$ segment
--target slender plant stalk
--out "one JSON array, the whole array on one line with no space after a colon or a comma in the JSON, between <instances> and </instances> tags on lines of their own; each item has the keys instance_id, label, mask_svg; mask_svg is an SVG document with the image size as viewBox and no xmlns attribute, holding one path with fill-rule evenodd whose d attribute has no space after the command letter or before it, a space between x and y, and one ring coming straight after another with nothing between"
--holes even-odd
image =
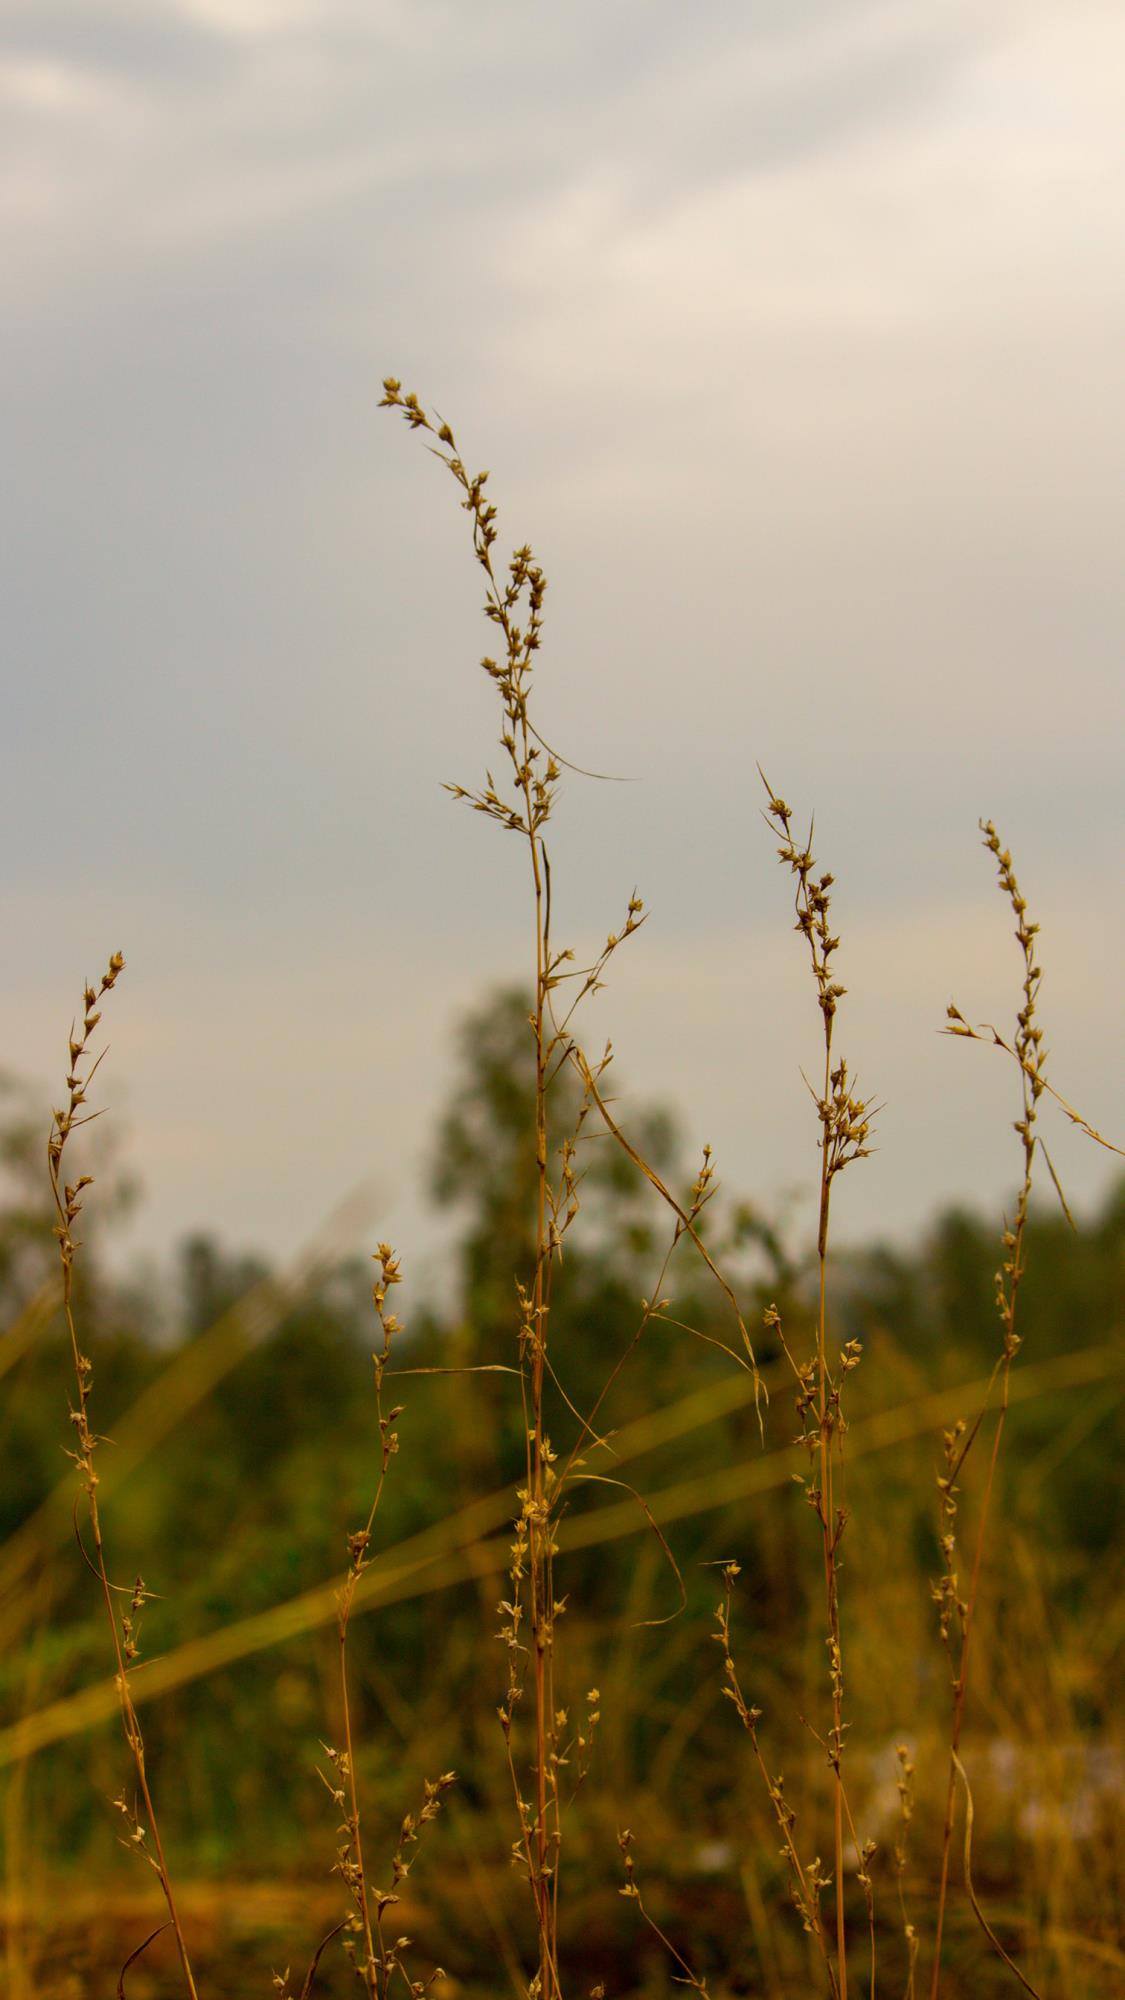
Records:
<instances>
[{"instance_id":1,"label":"slender plant stalk","mask_svg":"<svg viewBox=\"0 0 1125 2000\"><path fill-rule=\"evenodd\" d=\"M831 1672L832 1706L831 1758L834 1775L833 1820L835 1867L837 1974L840 2000L847 2000L847 1953L843 1873L843 1807L841 1762L843 1751L843 1675L836 1554L838 1538L835 1522L829 1404L830 1385L827 1352L827 1268L830 1186L827 1144L822 1145L817 1252L818 1268L817 1351L820 1476L823 1500L821 1519ZM825 1073L823 1100L827 1104L830 1088L832 1016L825 1013Z\"/></svg>"},{"instance_id":2,"label":"slender plant stalk","mask_svg":"<svg viewBox=\"0 0 1125 2000\"><path fill-rule=\"evenodd\" d=\"M172 1884L146 1766L144 1742L130 1687L130 1671L139 1654L139 1618L149 1594L141 1578L128 1590L110 1581L97 1494L96 1450L99 1440L89 1421L94 1368L79 1343L72 1290L79 1243L72 1231L83 1206L81 1195L93 1182L85 1173L70 1184L63 1179L63 1156L72 1133L97 1115L84 1110L88 1088L103 1057L90 1062L89 1044L101 1018L99 1003L114 986L125 964L121 953L113 953L97 989L88 984L84 991L81 1034L72 1024L68 1046L67 1107L54 1112L48 1144L49 1177L57 1215L56 1229L62 1273L63 1306L75 1375L76 1399L70 1413L76 1443L71 1453L85 1493L93 1554L85 1556L99 1583L111 1632L123 1729L133 1763L143 1812L122 1793L115 1802L130 1830L126 1844L145 1856L159 1879L174 1934L189 2000L199 1999ZM125 1596L129 1606L119 1619L114 1596Z\"/></svg>"},{"instance_id":3,"label":"slender plant stalk","mask_svg":"<svg viewBox=\"0 0 1125 2000\"><path fill-rule=\"evenodd\" d=\"M856 1160L867 1157L873 1111L869 1101L858 1098L845 1061L833 1062L833 1031L839 1002L846 990L834 979L833 960L839 941L830 928L832 874L817 874L810 838L800 847L794 837L792 811L762 776L768 799L765 819L779 841L778 856L794 878L796 927L807 943L822 1024L824 1052L822 1092L813 1094L821 1131L817 1245L816 1349L811 1366L793 1363L804 1442L815 1469L805 1492L821 1530L832 1721L825 1747L833 1776L833 1834L835 1906L835 1987L841 2000L848 2000L848 1949L844 1885L845 1820L855 1844L858 1876L867 1904L871 1945L871 1988L875 1980L875 1927L869 1864L874 1847L858 1838L846 1794L843 1770L846 1730L839 1583L839 1550L847 1523L847 1510L836 1502L835 1457L842 1453L845 1424L841 1399L845 1377L860 1363L860 1342L844 1342L834 1362L829 1350L828 1287L831 1194L835 1177ZM766 1319L780 1332L780 1318L772 1308Z\"/></svg>"},{"instance_id":4,"label":"slender plant stalk","mask_svg":"<svg viewBox=\"0 0 1125 2000\"><path fill-rule=\"evenodd\" d=\"M402 1956L412 1940L404 1936L388 1941L384 1926L385 1915L399 1902L399 1887L410 1869L409 1851L416 1843L421 1829L437 1816L444 1794L456 1782L453 1771L425 1783L422 1806L417 1816L408 1813L402 1823L386 1891L373 1888L367 1876L349 1679L348 1638L357 1590L371 1563L371 1543L391 1461L400 1449L396 1425L403 1407L384 1408L383 1393L393 1342L403 1329L401 1320L386 1306L389 1291L402 1282L400 1263L389 1243L381 1242L375 1257L379 1268L371 1295L381 1331L381 1345L372 1353L380 1458L374 1494L364 1524L347 1536L349 1566L336 1600L343 1746L322 1745L332 1767L332 1777L320 1773L342 1818L335 1868L349 1892L352 1909L338 1930L345 1933L344 1949L370 2000L388 2000L398 1973L414 1994L423 1995L441 1974L439 1967L425 1981L412 1981ZM285 1983L281 1984L281 2000L289 2000ZM363 1951L357 1963L357 1940Z\"/></svg>"},{"instance_id":5,"label":"slender plant stalk","mask_svg":"<svg viewBox=\"0 0 1125 2000\"><path fill-rule=\"evenodd\" d=\"M706 1980L695 1973L689 1963L646 1908L637 1877L636 1863L633 1852L634 1834L627 1827L618 1834L618 1844L622 1857L625 1881L621 1894L635 1904L645 1924L658 1941L677 1970L674 1976L677 1984L685 1986L700 1996L700 2000L711 2000ZM594 1990L604 1997L604 1986Z\"/></svg>"},{"instance_id":6,"label":"slender plant stalk","mask_svg":"<svg viewBox=\"0 0 1125 2000\"><path fill-rule=\"evenodd\" d=\"M996 1303L1002 1329L1002 1346L993 1380L999 1379L999 1401L978 1520L967 1597L959 1597L955 1566L958 1481L986 1416L988 1398L970 1429L961 1423L945 1434L945 1468L938 1481L941 1509L941 1544L946 1567L934 1593L940 1609L941 1631L953 1664L950 1752L930 1990L931 2000L938 2000L952 1839L955 1822L959 1755L968 1694L971 1645L1000 1449L1008 1410L1011 1368L1022 1341L1016 1329L1017 1302L1024 1269L1024 1247L1037 1143L1038 1102L1047 1086L1043 1068L1042 1031L1036 1019L1041 972L1035 951L1039 925L1030 921L1008 850L1003 847L992 821L980 822L985 845L996 861L999 884L1015 916L1015 933L1023 958L1022 1002L1011 1048L1021 1072L1022 1115L1014 1126L1021 1143L1023 1172L1013 1222L1005 1225L1002 1241L1004 1257L996 1276ZM957 1007L949 1006L947 1032L964 1035L967 1027Z\"/></svg>"},{"instance_id":7,"label":"slender plant stalk","mask_svg":"<svg viewBox=\"0 0 1125 2000\"><path fill-rule=\"evenodd\" d=\"M540 836L536 830L531 792L531 761L525 709L521 717L521 774L534 893L536 965L534 1031L535 1053L536 1224L533 1302L532 1389L533 1462L529 1528L535 1692L537 1810L536 1815L537 1891L540 1935L540 1983L543 2000L552 2000L557 1959L558 1891L557 1849L559 1838L557 1779L554 1772L553 1621L552 1527L547 1486L549 1447L544 1424L543 1393L548 1340L547 1185L548 1136L544 1024L546 967L549 945Z\"/></svg>"},{"instance_id":8,"label":"slender plant stalk","mask_svg":"<svg viewBox=\"0 0 1125 2000\"><path fill-rule=\"evenodd\" d=\"M899 1822L894 1851L896 1883L902 1933L907 1953L908 1977L903 2000L916 2000L916 1974L919 1945L917 1929L910 1919L906 1901L904 1882L907 1867L909 1839L915 1804L914 1784L915 1768L908 1745L900 1744L895 1747L898 1772L896 1783L899 1796Z\"/></svg>"},{"instance_id":9,"label":"slender plant stalk","mask_svg":"<svg viewBox=\"0 0 1125 2000\"><path fill-rule=\"evenodd\" d=\"M375 2000L380 1988L382 1952L377 1954L371 1908L372 1897L365 1866L347 1657L348 1635L356 1588L370 1561L371 1537L385 1486L390 1459L398 1450L398 1437L392 1425L400 1413L397 1408L384 1415L382 1400L383 1378L394 1335L400 1330L400 1321L386 1307L387 1291L402 1281L399 1265L389 1244L378 1245L379 1275L372 1294L382 1333L382 1346L374 1355L376 1409L380 1438L380 1460L375 1490L364 1526L348 1536L349 1567L336 1604L343 1739L342 1752L325 1746L336 1776L328 1786L345 1815L336 1866L353 1900L353 1914L348 1928L358 1927L365 1955L358 1970L369 1995Z\"/></svg>"},{"instance_id":10,"label":"slender plant stalk","mask_svg":"<svg viewBox=\"0 0 1125 2000\"><path fill-rule=\"evenodd\" d=\"M510 1597L500 1606L509 1665L508 1683L500 1714L520 1831L514 1850L530 1881L535 1908L538 1964L532 1990L536 2000L561 2000L558 1954L560 1861L564 1825L560 1775L570 1744L561 1736L567 1719L556 1694L554 1563L559 1506L567 1479L590 1479L578 1454L610 1387L663 1301L644 1303L641 1326L586 1417L576 1410L560 1381L549 1340L553 1270L579 1206L575 1151L590 1108L677 1216L673 1249L684 1233L691 1237L734 1309L745 1355L734 1358L757 1374L753 1351L732 1291L704 1246L696 1225L712 1183L709 1148L688 1209L679 1202L616 1125L598 1086L612 1053L591 1064L569 1028L576 1007L600 987L608 960L644 923L642 900L631 896L624 924L586 969L570 969L573 951L553 949L551 931L551 867L544 829L550 819L563 762L529 719L532 669L541 641L546 580L528 545L515 550L503 581L493 560L496 508L483 496L488 474L468 475L449 424L431 417L394 377L384 380L383 406L399 410L409 426L434 438L431 448L455 478L471 522L474 553L485 577L485 613L502 640L502 657L480 662L499 694L503 716L501 743L509 765L510 793L502 796L490 771L477 791L452 783L447 790L527 843L534 934L534 998L530 1019L534 1048L534 1248L529 1282L515 1281L520 1319L518 1350L526 1445L526 1472L512 1550ZM579 1077L582 1094L575 1127L558 1147L562 1173L552 1180L551 1085L568 1063ZM529 1658L533 1700L532 1803L526 1803L513 1736ZM556 1389L579 1424L578 1439L560 1471L545 1417L548 1382ZM560 1021L552 997L565 981L577 981L576 994ZM596 1691L586 1698L595 1715Z\"/></svg>"},{"instance_id":11,"label":"slender plant stalk","mask_svg":"<svg viewBox=\"0 0 1125 2000\"><path fill-rule=\"evenodd\" d=\"M1002 1240L1003 1260L996 1274L996 1306L1002 1329L1002 1346L983 1402L971 1427L961 1418L944 1435L944 1469L938 1480L943 1573L934 1587L941 1632L952 1666L950 1755L930 1990L931 2000L938 2000L958 1776L969 1790L959 1753L968 1694L971 1644L1000 1450L1010 1399L1012 1364L1022 1342L1016 1330L1016 1310L1024 1266L1024 1248L1036 1152L1041 1150L1065 1216L1074 1224L1059 1178L1038 1128L1038 1102L1045 1094L1057 1104L1065 1117L1095 1144L1121 1157L1124 1150L1099 1132L1047 1079L1042 1031L1037 1018L1041 973L1035 944L1040 925L1030 920L1008 848L1003 846L992 820L979 822L984 845L995 860L999 886L1010 906L1023 963L1021 1004L1010 1040L991 1025L973 1027L954 1002L948 1006L945 1033L995 1048L1016 1061L1021 1080L1022 1116L1013 1125L1021 1144L1023 1172L1013 1221L1005 1224ZM967 1597L960 1597L956 1565L956 1530L960 1476L987 1416L998 1379L999 1399L980 1508ZM1022 1972L1006 1956L971 1895L974 1909L991 1943L1026 1987Z\"/></svg>"},{"instance_id":12,"label":"slender plant stalk","mask_svg":"<svg viewBox=\"0 0 1125 2000\"><path fill-rule=\"evenodd\" d=\"M528 715L529 682L540 639L546 579L527 545L515 551L502 584L493 562L496 508L483 497L488 474L468 475L448 423L432 423L414 395L404 395L396 378L385 379L383 406L401 409L410 426L436 436L435 449L457 481L471 519L474 551L485 577L485 610L503 642L504 659L481 662L499 692L505 717L501 740L510 765L514 803L502 799L489 772L486 787L474 793L454 784L447 789L527 841L533 903L535 984L531 1026L534 1039L536 1196L534 1257L530 1286L518 1286L521 1311L520 1356L527 1434L527 1473L513 1561L513 1596L507 1607L510 1677L501 1719L508 1745L521 1830L520 1849L528 1868L535 1905L538 1946L538 2000L558 2000L558 1866L561 1829L558 1770L558 1727L554 1688L554 1628L552 1495L554 1454L545 1424L544 1391L549 1365L550 1259L547 995L558 966L550 958L550 867L543 835L560 770L552 753L542 765L543 748ZM515 1707L522 1695L518 1608L525 1558L534 1708L534 1807L528 1812L510 1747Z\"/></svg>"},{"instance_id":13,"label":"slender plant stalk","mask_svg":"<svg viewBox=\"0 0 1125 2000\"><path fill-rule=\"evenodd\" d=\"M762 1717L761 1709L746 1702L732 1649L732 1594L741 1567L731 1560L723 1565L724 1594L716 1610L716 1629L713 1635L723 1652L724 1695L731 1701L751 1742L753 1755L783 1841L783 1852L789 1867L794 1901L805 1930L813 1937L824 1962L832 2000L839 2000L840 1987L820 1906L820 1875L816 1864L803 1865L794 1836L796 1817L785 1796L783 1778L770 1775L759 1741L758 1725Z\"/></svg>"}]
</instances>

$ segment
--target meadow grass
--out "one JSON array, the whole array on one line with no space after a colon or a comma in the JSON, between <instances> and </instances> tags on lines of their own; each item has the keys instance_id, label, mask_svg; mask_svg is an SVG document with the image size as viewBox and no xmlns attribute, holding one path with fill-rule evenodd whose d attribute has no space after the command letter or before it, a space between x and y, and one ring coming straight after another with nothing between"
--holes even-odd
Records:
<instances>
[{"instance_id":1,"label":"meadow grass","mask_svg":"<svg viewBox=\"0 0 1125 2000\"><path fill-rule=\"evenodd\" d=\"M93 1369L75 1314L76 1227L91 1178L64 1176L74 1132L87 1121L101 1005L124 970L116 952L69 1035L66 1104L54 1114L48 1152L73 1377L72 1448L90 1543L82 1548L109 1622L111 1677L0 1734L0 1760L17 1762L117 1705L132 1773L117 1797L124 1841L150 1864L165 1908L161 1924L129 1949L118 1980L121 1994L162 1931L171 1931L188 2000L214 1989L200 1985L146 1758L138 1704L283 1641L335 1626L337 1686L320 1768L331 1808L342 1911L295 1974L270 1972L279 2000L308 2000L338 1951L369 2000L447 1991L446 1977L399 1926L418 1894L410 1878L422 1834L439 1816L457 1821L455 1772L435 1767L383 1859L369 1838L349 1647L354 1612L432 1596L467 1575L499 1610L502 1671L495 1673L483 1636L476 1677L481 1717L494 1716L494 1759L507 1784L510 1858L523 1887L533 1943L530 1959L508 1918L494 1914L497 1981L538 2000L576 1993L567 1855L583 1877L588 1840L578 1797L613 1820L614 1732L623 1729L628 1674L603 1675L581 1639L581 1610L559 1578L569 1555L641 1529L681 1611L690 1597L674 1551L673 1524L724 1495L754 1539L754 1499L776 1485L799 1487L817 1544L821 1610L806 1690L790 1702L804 1742L800 1787L786 1786L777 1746L794 1741L779 1686L758 1687L740 1664L740 1561L718 1563L717 1660L668 1726L679 1757L716 1694L746 1740L759 1804L748 1807L739 1869L759 1944L755 1985L732 1940L728 1962L702 1970L688 1915L655 1910L645 1883L661 1842L688 1838L657 1812L642 1831L615 1824L619 1872L614 1888L674 1980L702 1994L791 1991L759 1879L762 1852L780 1849L812 1991L941 1996L960 1826L962 1887L985 1954L1032 1994L1031 1953L1003 1940L973 1877L975 1800L964 1758L966 1719L998 1641L987 1631L983 1591L1007 1415L1044 1377L1015 1366L1034 1174L1041 1156L1066 1207L1038 1122L1047 1098L1094 1144L1110 1145L1047 1081L1039 1005L1038 938L1008 852L990 821L980 827L1011 915L1023 966L1014 1030L977 1027L951 1003L946 1032L999 1052L1018 1079L1020 1185L996 1272L998 1348L992 1372L969 1393L952 1387L853 1416L855 1371L881 1365L834 1311L833 1203L841 1177L869 1153L877 1111L839 1050L841 1009L831 872L821 869L786 800L765 782L765 820L790 883L819 1025L817 1081L808 1087L820 1152L811 1309L796 1322L772 1299L753 1335L737 1261L712 1223L718 1178L706 1144L690 1187L679 1192L618 1108L612 1085L613 1050L584 1040L585 1006L648 918L635 889L602 945L581 957L553 936L550 833L566 761L539 733L534 694L544 628L546 576L526 543L502 563L487 473L470 474L450 427L388 377L382 402L422 436L451 477L467 517L495 651L481 661L499 703L501 777L447 785L453 798L517 839L526 858L533 1183L529 1262L511 1275L511 1344L506 1357L415 1366L389 1298L403 1275L391 1244L378 1244L372 1297L378 1334L371 1364L375 1478L340 1579L143 1663L139 1631L154 1593L142 1579L118 1581L102 1523ZM948 1658L948 1712L933 1894L918 1895L917 1715L897 1716L897 1829L890 1840L863 1825L874 1795L853 1732L857 1696L843 1564L863 1578L865 1554L894 1548L894 1524L862 1518L864 1459L931 1427L942 1432L936 1511L935 1641ZM406 1543L378 1543L383 1495L400 1447L401 1381L418 1376L493 1377L513 1397L524 1459L519 1488L477 1491ZM665 1230L629 1333L591 1396L573 1396L556 1312L563 1262L581 1231L587 1180L599 1146L611 1148L664 1214ZM133 1464L206 1396L276 1309L270 1287L253 1307L181 1355L118 1430ZM623 1375L653 1336L719 1350L726 1373L610 1429L606 1412ZM695 1482L644 1490L621 1475L631 1459L743 1407L755 1417L746 1450ZM672 1310L670 1272L689 1258L715 1304L697 1323ZM786 1448L766 1448L768 1397L788 1381L794 1393L798 1435ZM1072 1355L1051 1380L1111 1380L1116 1362L1099 1346ZM0 1555L15 1590L60 1503L52 1500L33 1531ZM639 1598L631 1628L649 1633L667 1620ZM891 1897L900 1946L884 1968L888 1918L878 1899ZM11 1338L28 1341L45 1306L33 1299ZM961 1515L974 1476L968 1562L961 1554ZM452 1849L439 1848L433 1897L440 1904ZM489 1896L475 1856L465 1861L483 1900Z\"/></svg>"}]
</instances>

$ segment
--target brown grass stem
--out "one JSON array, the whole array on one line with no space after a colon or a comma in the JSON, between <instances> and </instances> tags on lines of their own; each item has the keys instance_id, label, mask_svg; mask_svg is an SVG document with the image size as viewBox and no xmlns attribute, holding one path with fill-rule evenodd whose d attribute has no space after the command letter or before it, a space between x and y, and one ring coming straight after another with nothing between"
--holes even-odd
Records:
<instances>
[{"instance_id":1,"label":"brown grass stem","mask_svg":"<svg viewBox=\"0 0 1125 2000\"><path fill-rule=\"evenodd\" d=\"M92 1183L92 1176L83 1173L72 1183L63 1181L64 1156L72 1133L97 1115L85 1111L88 1088L103 1058L90 1059L89 1045L101 1018L101 1000L113 989L125 964L121 953L113 953L97 988L88 984L84 991L81 1033L72 1025L68 1047L67 1104L54 1112L48 1146L49 1177L57 1216L56 1228L62 1275L62 1301L75 1375L76 1399L70 1413L75 1442L71 1452L86 1499L94 1555L88 1559L98 1579L110 1629L116 1669L115 1682L125 1737L133 1763L145 1817L123 1792L115 1802L129 1829L128 1845L144 1855L158 1876L169 1915L189 2000L199 1999L172 1884L146 1766L145 1747L131 1692L130 1671L139 1653L138 1632L140 1615L149 1594L139 1576L131 1591L110 1582L97 1494L99 1476L94 1463L99 1440L89 1421L94 1366L79 1344L72 1285L80 1243L72 1231L84 1204L80 1196ZM119 1618L114 1593L125 1596L129 1608ZM144 1843L151 1836L151 1851Z\"/></svg>"}]
</instances>

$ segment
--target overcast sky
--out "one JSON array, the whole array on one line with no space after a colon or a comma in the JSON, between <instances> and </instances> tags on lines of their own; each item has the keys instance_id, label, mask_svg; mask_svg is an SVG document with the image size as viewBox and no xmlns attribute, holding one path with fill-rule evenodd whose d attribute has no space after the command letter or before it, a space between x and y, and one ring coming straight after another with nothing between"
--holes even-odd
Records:
<instances>
[{"instance_id":1,"label":"overcast sky","mask_svg":"<svg viewBox=\"0 0 1125 2000\"><path fill-rule=\"evenodd\" d=\"M114 947L127 952L105 1083L145 1197L132 1242L159 1252L190 1227L283 1254L359 1178L375 1175L378 1226L418 1270L434 1240L419 1191L431 1120L450 1077L453 1024L492 981L526 972L526 897L516 844L451 804L439 780L474 781L495 748L476 575L452 483L376 402L389 369L452 419L473 465L488 465L507 541L532 540L551 581L540 725L568 756L633 782L566 785L555 842L558 940L596 947L636 885L655 913L588 1018L592 1039L612 1034L629 1091L678 1106L691 1145L710 1140L729 1186L759 1196L814 1180L814 1128L798 1068L815 1060L817 1024L787 891L759 816L755 759L801 813L816 807L818 852L838 877L843 1049L886 1103L879 1156L849 1178L840 1222L900 1236L955 1194L1000 1206L1016 1178L1013 1081L988 1055L936 1036L951 993L971 1016L1012 1015L1020 969L975 820L996 817L1042 924L1043 1006L1058 1085L1119 1134L1125 1120L1121 1067L1121 635L1125 602L1125 14L1116 0L602 1L550 7L521 0L6 0L0 11L2 416L4 1062L51 1096L75 991ZM1098 1199L1110 1165L1067 1131L1053 1153L1077 1200Z\"/></svg>"}]
</instances>

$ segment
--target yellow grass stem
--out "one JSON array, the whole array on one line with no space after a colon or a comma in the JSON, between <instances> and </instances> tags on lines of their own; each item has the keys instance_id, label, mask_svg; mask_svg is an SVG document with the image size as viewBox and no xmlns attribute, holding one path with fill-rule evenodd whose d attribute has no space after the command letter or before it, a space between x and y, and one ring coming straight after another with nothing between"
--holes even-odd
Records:
<instances>
[{"instance_id":1,"label":"yellow grass stem","mask_svg":"<svg viewBox=\"0 0 1125 2000\"><path fill-rule=\"evenodd\" d=\"M482 1568L499 1575L508 1565L508 1536L489 1537L506 1520L511 1496L503 1492L487 1497L385 1553L359 1583L354 1601L357 1613L450 1588ZM332 1579L263 1612L198 1637L147 1663L134 1683L133 1700L138 1706L332 1622L337 1616L338 1580ZM789 1484L792 1467L787 1446L677 1483L647 1498L648 1509L661 1528ZM0 1731L0 1769L98 1725L115 1712L118 1698L113 1680L96 1683L43 1707ZM857 1457L887 1450L929 1433L987 1390L987 1378L903 1402L855 1423L850 1428L850 1453ZM1012 1377L1010 1401L1013 1405L1125 1375L1125 1342L1119 1339L1025 1367ZM559 1547L572 1551L648 1531L634 1501L608 1503L560 1524ZM740 1378L743 1404L754 1400L749 1378Z\"/></svg>"}]
</instances>

